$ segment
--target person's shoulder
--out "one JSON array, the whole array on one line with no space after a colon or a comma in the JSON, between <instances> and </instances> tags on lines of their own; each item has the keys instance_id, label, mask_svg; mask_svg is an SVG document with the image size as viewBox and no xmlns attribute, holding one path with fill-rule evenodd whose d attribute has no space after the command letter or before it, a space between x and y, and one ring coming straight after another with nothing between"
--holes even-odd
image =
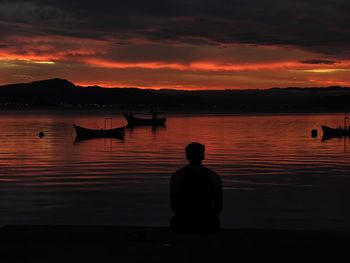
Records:
<instances>
[{"instance_id":1,"label":"person's shoulder","mask_svg":"<svg viewBox=\"0 0 350 263\"><path fill-rule=\"evenodd\" d=\"M218 173L209 168L205 167L206 170L212 178L216 181L221 181L221 179Z\"/></svg>"},{"instance_id":2,"label":"person's shoulder","mask_svg":"<svg viewBox=\"0 0 350 263\"><path fill-rule=\"evenodd\" d=\"M185 174L185 170L186 166L174 172L171 176L171 179L170 177L172 187L177 187L183 179Z\"/></svg>"},{"instance_id":3,"label":"person's shoulder","mask_svg":"<svg viewBox=\"0 0 350 263\"><path fill-rule=\"evenodd\" d=\"M205 167L205 168L210 175L215 176L219 176L219 174L213 170L207 167Z\"/></svg>"},{"instance_id":4,"label":"person's shoulder","mask_svg":"<svg viewBox=\"0 0 350 263\"><path fill-rule=\"evenodd\" d=\"M183 176L185 172L185 170L187 166L183 167L180 169L174 172L172 176L175 177Z\"/></svg>"}]
</instances>

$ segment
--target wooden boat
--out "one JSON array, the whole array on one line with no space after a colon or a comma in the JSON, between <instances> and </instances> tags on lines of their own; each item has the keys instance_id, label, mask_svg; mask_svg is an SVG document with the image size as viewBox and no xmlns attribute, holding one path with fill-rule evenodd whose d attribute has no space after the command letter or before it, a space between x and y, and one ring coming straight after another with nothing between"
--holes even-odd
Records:
<instances>
[{"instance_id":1,"label":"wooden boat","mask_svg":"<svg viewBox=\"0 0 350 263\"><path fill-rule=\"evenodd\" d=\"M124 126L122 127L110 129L92 129L86 128L73 124L76 134L77 138L116 138L123 139L125 134L124 130L125 128Z\"/></svg>"},{"instance_id":2,"label":"wooden boat","mask_svg":"<svg viewBox=\"0 0 350 263\"><path fill-rule=\"evenodd\" d=\"M346 125L345 127L333 128L323 125L321 126L323 133L323 135L326 137L339 137L350 136L350 129L346 128Z\"/></svg>"},{"instance_id":3,"label":"wooden boat","mask_svg":"<svg viewBox=\"0 0 350 263\"><path fill-rule=\"evenodd\" d=\"M128 123L128 126L132 126L130 127L137 126L164 126L166 122L167 118L157 118L157 116L155 116L159 113L153 112L152 113L152 118L142 118L134 117L133 114L129 113L131 114L124 113L124 116Z\"/></svg>"},{"instance_id":4,"label":"wooden boat","mask_svg":"<svg viewBox=\"0 0 350 263\"><path fill-rule=\"evenodd\" d=\"M347 127L347 122L348 118L347 113L345 113L344 118L344 125L343 127L339 126L338 128L333 128L323 125L321 127L323 132L323 136L324 138L337 137L341 137L350 136L350 128L348 125Z\"/></svg>"}]
</instances>

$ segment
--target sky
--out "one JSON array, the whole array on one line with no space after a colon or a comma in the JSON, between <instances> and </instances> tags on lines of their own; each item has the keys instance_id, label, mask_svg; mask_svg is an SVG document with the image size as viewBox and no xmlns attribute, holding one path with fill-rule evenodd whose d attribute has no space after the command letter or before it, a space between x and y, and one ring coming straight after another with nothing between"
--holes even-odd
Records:
<instances>
[{"instance_id":1,"label":"sky","mask_svg":"<svg viewBox=\"0 0 350 263\"><path fill-rule=\"evenodd\" d=\"M346 0L213 0L122 0L83 0L34 0L30 1L0 0L0 85L60 77L84 86L95 85L110 87L134 87L158 89L162 88L194 90L199 89L262 89L276 87L306 87L339 85L350 87L350 2Z\"/></svg>"}]
</instances>

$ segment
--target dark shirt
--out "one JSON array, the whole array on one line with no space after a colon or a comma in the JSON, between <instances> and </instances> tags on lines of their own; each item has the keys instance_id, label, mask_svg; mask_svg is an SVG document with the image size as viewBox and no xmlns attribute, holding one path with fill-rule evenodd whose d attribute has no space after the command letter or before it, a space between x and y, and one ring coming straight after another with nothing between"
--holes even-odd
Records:
<instances>
[{"instance_id":1,"label":"dark shirt","mask_svg":"<svg viewBox=\"0 0 350 263\"><path fill-rule=\"evenodd\" d=\"M209 231L214 232L218 230L220 224L218 215L222 209L222 186L220 177L218 174L202 165L188 165L177 171L171 176L170 193L171 208L176 215L173 218L171 224L172 228L178 231L187 232L204 232Z\"/></svg>"}]
</instances>

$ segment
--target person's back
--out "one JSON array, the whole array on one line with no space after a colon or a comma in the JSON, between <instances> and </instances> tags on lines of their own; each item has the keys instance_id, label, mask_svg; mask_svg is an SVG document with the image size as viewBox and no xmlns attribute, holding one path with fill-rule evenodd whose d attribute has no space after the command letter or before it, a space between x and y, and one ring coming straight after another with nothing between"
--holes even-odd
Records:
<instances>
[{"instance_id":1,"label":"person's back","mask_svg":"<svg viewBox=\"0 0 350 263\"><path fill-rule=\"evenodd\" d=\"M171 228L177 232L198 233L211 233L219 230L220 224L218 214L222 209L222 188L220 178L218 174L202 165L202 161L204 158L204 145L197 143L191 143L186 148L186 156L190 164L177 171L172 175L170 187L170 194L171 208L176 215L171 219Z\"/></svg>"}]
</instances>

